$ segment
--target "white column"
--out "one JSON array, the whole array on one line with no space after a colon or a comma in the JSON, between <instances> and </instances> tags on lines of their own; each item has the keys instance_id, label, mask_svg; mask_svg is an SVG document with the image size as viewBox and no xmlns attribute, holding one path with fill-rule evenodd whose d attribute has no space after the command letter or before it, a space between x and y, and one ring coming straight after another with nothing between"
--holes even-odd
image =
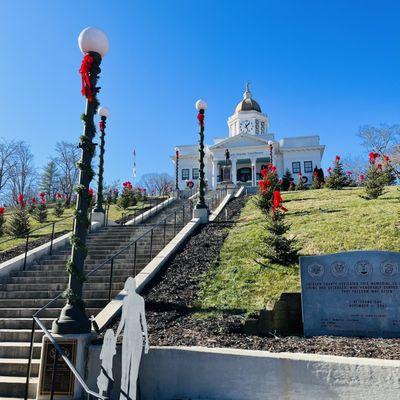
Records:
<instances>
[{"instance_id":1,"label":"white column","mask_svg":"<svg viewBox=\"0 0 400 400\"><path fill-rule=\"evenodd\" d=\"M232 181L235 185L237 182L237 171L236 167L237 169L236 163L237 165L237 161L238 160L234 159L232 161L232 169L231 171Z\"/></svg>"},{"instance_id":2,"label":"white column","mask_svg":"<svg viewBox=\"0 0 400 400\"><path fill-rule=\"evenodd\" d=\"M252 179L252 185L255 186L256 184L256 163L257 159L255 158L251 158L251 163Z\"/></svg>"},{"instance_id":3,"label":"white column","mask_svg":"<svg viewBox=\"0 0 400 400\"><path fill-rule=\"evenodd\" d=\"M215 190L217 186L217 178L218 172L217 168L218 162L217 160L213 160L212 167L212 179L213 189Z\"/></svg>"}]
</instances>

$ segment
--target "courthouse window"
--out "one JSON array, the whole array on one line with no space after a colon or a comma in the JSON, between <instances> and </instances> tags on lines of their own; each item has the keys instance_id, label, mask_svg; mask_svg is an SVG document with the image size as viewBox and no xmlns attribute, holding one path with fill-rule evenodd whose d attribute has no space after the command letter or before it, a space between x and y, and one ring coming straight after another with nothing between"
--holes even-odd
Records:
<instances>
[{"instance_id":1,"label":"courthouse window","mask_svg":"<svg viewBox=\"0 0 400 400\"><path fill-rule=\"evenodd\" d=\"M307 173L311 173L313 170L313 166L312 161L304 161L304 172Z\"/></svg>"},{"instance_id":2,"label":"courthouse window","mask_svg":"<svg viewBox=\"0 0 400 400\"><path fill-rule=\"evenodd\" d=\"M192 179L198 179L199 177L199 169L197 168L193 168L192 171Z\"/></svg>"},{"instance_id":3,"label":"courthouse window","mask_svg":"<svg viewBox=\"0 0 400 400\"><path fill-rule=\"evenodd\" d=\"M182 180L188 180L189 178L189 169L182 169Z\"/></svg>"},{"instance_id":4,"label":"courthouse window","mask_svg":"<svg viewBox=\"0 0 400 400\"><path fill-rule=\"evenodd\" d=\"M300 172L301 172L301 163L299 162L292 162L292 173L297 174Z\"/></svg>"}]
</instances>

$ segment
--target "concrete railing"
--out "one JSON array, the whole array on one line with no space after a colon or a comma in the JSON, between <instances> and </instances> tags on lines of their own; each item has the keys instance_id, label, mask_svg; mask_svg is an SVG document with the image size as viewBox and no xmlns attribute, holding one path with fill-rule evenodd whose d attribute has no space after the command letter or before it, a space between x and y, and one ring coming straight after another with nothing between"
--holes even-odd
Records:
<instances>
[{"instance_id":1,"label":"concrete railing","mask_svg":"<svg viewBox=\"0 0 400 400\"><path fill-rule=\"evenodd\" d=\"M169 198L156 206L155 206L143 213L130 220L123 225L135 225L139 223L141 223L145 221L159 212L168 206L176 200L172 197Z\"/></svg>"},{"instance_id":2,"label":"concrete railing","mask_svg":"<svg viewBox=\"0 0 400 400\"><path fill-rule=\"evenodd\" d=\"M359 400L398 399L400 388L399 376L400 372L400 361L343 357L323 355L292 353L273 353L262 351L231 349L214 349L198 347L151 347L149 353L143 356L140 372L140 392L142 400L197 399L264 400L286 399L291 400L313 400L317 399L330 400L344 399ZM90 346L87 369L88 373L88 387L96 388L96 380L100 370L99 357L101 346ZM121 347L118 345L114 363L113 375L115 382L110 399L119 399L118 388L121 376Z\"/></svg>"}]
</instances>

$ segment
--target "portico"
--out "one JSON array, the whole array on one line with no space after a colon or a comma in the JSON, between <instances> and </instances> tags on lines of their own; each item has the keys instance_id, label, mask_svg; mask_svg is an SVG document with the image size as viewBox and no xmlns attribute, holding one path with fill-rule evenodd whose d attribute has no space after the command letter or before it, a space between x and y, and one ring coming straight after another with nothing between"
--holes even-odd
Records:
<instances>
[{"instance_id":1,"label":"portico","mask_svg":"<svg viewBox=\"0 0 400 400\"><path fill-rule=\"evenodd\" d=\"M228 118L229 137L215 138L213 144L205 147L205 174L208 188L214 189L223 181L222 168L225 164L225 151L229 149L231 166L231 177L232 183L237 185L256 186L260 176L260 172L263 166L271 161L270 156L272 150L272 159L279 176L283 176L287 170L292 174L295 184L300 177L306 183L311 183L313 168L321 166L321 160L325 146L320 145L318 136L293 137L276 140L274 133L268 132L269 124L268 116L262 113L259 104L254 100L247 83L242 101L236 106L234 114ZM196 145L185 145L175 147L180 153L178 177L179 186L181 190L186 188L187 181L192 180L196 185L198 177L198 150ZM175 156L171 156L172 161L175 162Z\"/></svg>"}]
</instances>

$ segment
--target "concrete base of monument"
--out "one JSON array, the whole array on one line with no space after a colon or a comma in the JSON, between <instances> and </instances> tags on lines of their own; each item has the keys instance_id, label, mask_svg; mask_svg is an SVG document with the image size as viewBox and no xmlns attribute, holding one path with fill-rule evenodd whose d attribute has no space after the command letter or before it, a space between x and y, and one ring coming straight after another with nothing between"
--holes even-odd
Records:
<instances>
[{"instance_id":1,"label":"concrete base of monument","mask_svg":"<svg viewBox=\"0 0 400 400\"><path fill-rule=\"evenodd\" d=\"M208 208L204 207L206 208L194 208L193 211L193 218L199 218L202 224L207 224L209 221L209 212Z\"/></svg>"},{"instance_id":2,"label":"concrete base of monument","mask_svg":"<svg viewBox=\"0 0 400 400\"><path fill-rule=\"evenodd\" d=\"M105 222L105 213L101 212L97 212L93 211L91 215L91 221L93 222L97 222L101 225L99 226L104 226Z\"/></svg>"},{"instance_id":3,"label":"concrete base of monument","mask_svg":"<svg viewBox=\"0 0 400 400\"><path fill-rule=\"evenodd\" d=\"M94 337L92 333L87 334L78 334L60 335L56 334L52 335L55 339L82 378L84 379L87 357L88 345ZM54 382L54 395L57 400L67 400L80 399L83 393L82 387L76 380L72 372L57 352L57 361L55 365ZM48 400L50 397L54 366L54 356L56 352L50 340L45 336L43 336L40 362L39 379L38 388L36 398L38 400Z\"/></svg>"}]
</instances>

